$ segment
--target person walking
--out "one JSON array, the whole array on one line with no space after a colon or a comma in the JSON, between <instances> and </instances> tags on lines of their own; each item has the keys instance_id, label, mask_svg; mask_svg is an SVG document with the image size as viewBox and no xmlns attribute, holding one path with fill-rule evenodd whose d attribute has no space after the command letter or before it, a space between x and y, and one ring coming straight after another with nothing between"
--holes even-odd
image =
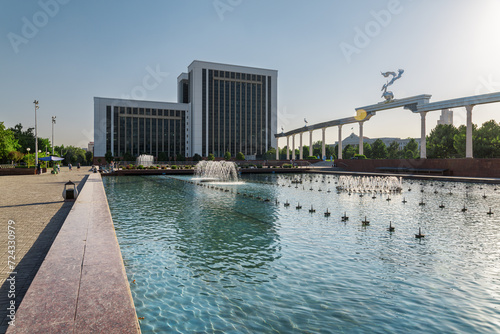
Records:
<instances>
[{"instance_id":1,"label":"person walking","mask_svg":"<svg viewBox=\"0 0 500 334\"><path fill-rule=\"evenodd\" d=\"M70 162L68 165L69 171L73 170L72 169L72 165Z\"/></svg>"},{"instance_id":2,"label":"person walking","mask_svg":"<svg viewBox=\"0 0 500 334\"><path fill-rule=\"evenodd\" d=\"M80 170L81 164L80 166L80 162L78 162L77 165L77 170Z\"/></svg>"}]
</instances>

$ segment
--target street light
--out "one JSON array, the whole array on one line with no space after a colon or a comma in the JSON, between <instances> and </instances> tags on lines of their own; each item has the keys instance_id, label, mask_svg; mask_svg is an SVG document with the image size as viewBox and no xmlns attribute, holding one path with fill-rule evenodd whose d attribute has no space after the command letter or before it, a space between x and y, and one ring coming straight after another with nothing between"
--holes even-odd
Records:
<instances>
[{"instance_id":1,"label":"street light","mask_svg":"<svg viewBox=\"0 0 500 334\"><path fill-rule=\"evenodd\" d=\"M52 155L54 155L54 145L55 147L54 142L54 125L56 122L56 116L52 116Z\"/></svg>"},{"instance_id":2,"label":"street light","mask_svg":"<svg viewBox=\"0 0 500 334\"><path fill-rule=\"evenodd\" d=\"M29 153L30 155L29 151L30 153L30 148L29 147L26 149L28 153L28 169L29 167L29 162L30 160Z\"/></svg>"},{"instance_id":3,"label":"street light","mask_svg":"<svg viewBox=\"0 0 500 334\"><path fill-rule=\"evenodd\" d=\"M36 111L40 108L38 107L39 101L35 100L34 99L35 109L35 164L37 167L38 163L38 145L37 128L37 115Z\"/></svg>"}]
</instances>

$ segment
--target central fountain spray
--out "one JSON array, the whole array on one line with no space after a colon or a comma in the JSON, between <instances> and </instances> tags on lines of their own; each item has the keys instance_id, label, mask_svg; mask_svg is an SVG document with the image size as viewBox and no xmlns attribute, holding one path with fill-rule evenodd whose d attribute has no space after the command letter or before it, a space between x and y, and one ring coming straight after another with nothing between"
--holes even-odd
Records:
<instances>
[{"instance_id":1,"label":"central fountain spray","mask_svg":"<svg viewBox=\"0 0 500 334\"><path fill-rule=\"evenodd\" d=\"M337 190L342 191L365 193L383 193L402 192L402 179L395 177L377 177L379 176L371 177L345 176L340 176L338 183Z\"/></svg>"},{"instance_id":2,"label":"central fountain spray","mask_svg":"<svg viewBox=\"0 0 500 334\"><path fill-rule=\"evenodd\" d=\"M221 181L219 182L238 182L238 174L236 169L236 165L234 162L226 161L200 161L195 167L195 176L199 181L204 182Z\"/></svg>"}]
</instances>

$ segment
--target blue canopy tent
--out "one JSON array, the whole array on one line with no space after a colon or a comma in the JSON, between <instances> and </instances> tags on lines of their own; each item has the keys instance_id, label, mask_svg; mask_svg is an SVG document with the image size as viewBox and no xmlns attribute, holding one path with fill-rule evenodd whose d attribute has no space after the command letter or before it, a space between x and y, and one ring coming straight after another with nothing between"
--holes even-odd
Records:
<instances>
[{"instance_id":1,"label":"blue canopy tent","mask_svg":"<svg viewBox=\"0 0 500 334\"><path fill-rule=\"evenodd\" d=\"M38 158L38 160L45 161L59 161L64 160L64 158L52 156L48 156L50 157L44 157Z\"/></svg>"}]
</instances>

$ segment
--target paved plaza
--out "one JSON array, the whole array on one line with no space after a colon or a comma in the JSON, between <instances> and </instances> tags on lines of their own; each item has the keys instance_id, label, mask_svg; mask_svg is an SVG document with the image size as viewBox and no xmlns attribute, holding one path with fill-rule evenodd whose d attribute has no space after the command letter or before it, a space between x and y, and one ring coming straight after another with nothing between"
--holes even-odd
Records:
<instances>
[{"instance_id":1,"label":"paved plaza","mask_svg":"<svg viewBox=\"0 0 500 334\"><path fill-rule=\"evenodd\" d=\"M9 272L16 272L15 279L15 304L17 309L23 297L37 272L70 210L74 202L64 202L62 196L64 184L70 180L76 184L80 191L89 173L89 167L83 167L78 171L75 167L71 172L64 166L58 175L47 173L40 175L0 176L0 320L0 333L4 333L8 327L7 308L11 300L9 296L10 282L6 281L9 277ZM15 240L15 259L8 257L13 255L12 248L9 254L8 247L9 240ZM11 235L9 239L9 220L11 226L15 226L15 238ZM9 260L15 263L14 271L9 266Z\"/></svg>"}]
</instances>

